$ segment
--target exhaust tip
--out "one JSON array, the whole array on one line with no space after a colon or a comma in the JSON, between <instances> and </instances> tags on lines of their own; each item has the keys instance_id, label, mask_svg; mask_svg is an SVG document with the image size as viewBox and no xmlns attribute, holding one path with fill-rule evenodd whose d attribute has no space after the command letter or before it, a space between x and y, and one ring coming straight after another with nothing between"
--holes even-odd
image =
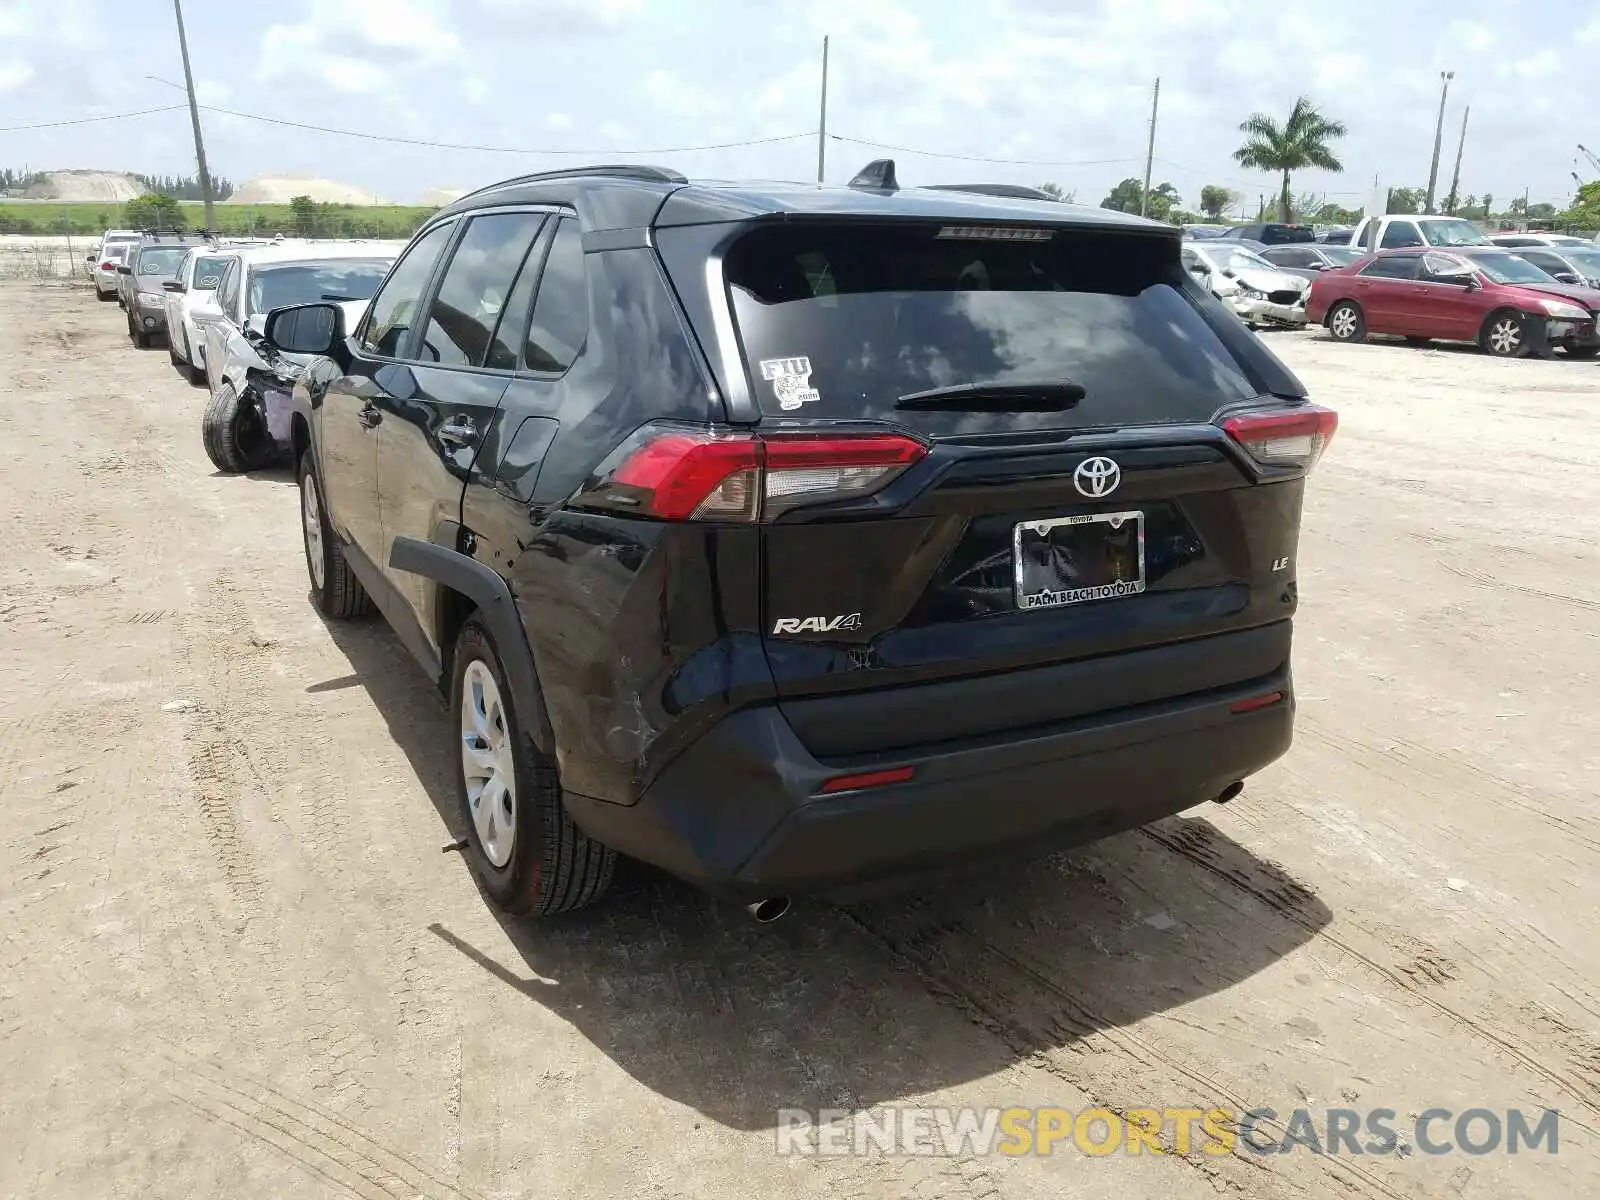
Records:
<instances>
[{"instance_id":1,"label":"exhaust tip","mask_svg":"<svg viewBox=\"0 0 1600 1200\"><path fill-rule=\"evenodd\" d=\"M745 906L746 910L759 924L771 923L781 918L790 910L790 900L786 897L768 897Z\"/></svg>"},{"instance_id":2,"label":"exhaust tip","mask_svg":"<svg viewBox=\"0 0 1600 1200\"><path fill-rule=\"evenodd\" d=\"M1244 789L1244 782L1236 781L1224 788L1213 801L1219 804L1226 804L1241 794Z\"/></svg>"}]
</instances>

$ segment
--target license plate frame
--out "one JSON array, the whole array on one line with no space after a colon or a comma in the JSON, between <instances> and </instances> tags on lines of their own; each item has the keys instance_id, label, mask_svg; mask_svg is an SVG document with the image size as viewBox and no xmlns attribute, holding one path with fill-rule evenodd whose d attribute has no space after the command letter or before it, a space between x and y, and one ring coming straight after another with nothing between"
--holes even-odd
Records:
<instances>
[{"instance_id":1,"label":"license plate frame","mask_svg":"<svg viewBox=\"0 0 1600 1200\"><path fill-rule=\"evenodd\" d=\"M1148 588L1145 552L1145 513L1141 510L1124 510L1116 512L1094 512L1017 522L1013 527L1013 566L1015 603L1019 611L1058 608L1101 600L1122 598L1143 593ZM1107 527L1106 537L1120 533L1123 525L1133 523L1132 547L1137 570L1133 579L1113 579L1106 582L1072 588L1051 589L1028 586L1028 567L1024 558L1024 542L1027 535L1047 534L1059 528L1078 530L1100 525ZM1120 574L1120 563L1113 574Z\"/></svg>"}]
</instances>

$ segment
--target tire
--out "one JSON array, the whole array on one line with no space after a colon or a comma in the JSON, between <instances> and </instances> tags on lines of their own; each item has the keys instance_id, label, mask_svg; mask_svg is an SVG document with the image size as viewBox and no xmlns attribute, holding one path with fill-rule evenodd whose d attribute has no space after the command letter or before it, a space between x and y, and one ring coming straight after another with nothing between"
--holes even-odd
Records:
<instances>
[{"instance_id":1,"label":"tire","mask_svg":"<svg viewBox=\"0 0 1600 1200\"><path fill-rule=\"evenodd\" d=\"M135 330L133 334L133 339L137 347L141 349L148 349L151 345L151 335L146 332Z\"/></svg>"},{"instance_id":2,"label":"tire","mask_svg":"<svg viewBox=\"0 0 1600 1200\"><path fill-rule=\"evenodd\" d=\"M272 443L258 413L253 405L242 404L231 384L224 383L211 398L203 414L202 425L203 442L209 458L218 469L227 473L237 473L262 467L270 463L273 457Z\"/></svg>"},{"instance_id":3,"label":"tire","mask_svg":"<svg viewBox=\"0 0 1600 1200\"><path fill-rule=\"evenodd\" d=\"M349 567L342 544L332 530L311 453L308 449L301 457L297 470L297 482L299 486L304 549L313 602L318 611L330 618L347 619L371 613L373 606L370 597Z\"/></svg>"},{"instance_id":4,"label":"tire","mask_svg":"<svg viewBox=\"0 0 1600 1200\"><path fill-rule=\"evenodd\" d=\"M199 387L206 386L208 381L206 370L202 367L197 367L190 365L186 368L189 381L192 386Z\"/></svg>"},{"instance_id":5,"label":"tire","mask_svg":"<svg viewBox=\"0 0 1600 1200\"><path fill-rule=\"evenodd\" d=\"M499 908L516 915L546 916L579 908L598 900L610 886L617 858L614 850L588 837L574 823L562 803L556 763L537 748L518 721L496 644L486 625L476 615L466 622L454 646L451 675L451 708L458 797L461 815L468 829L467 852L473 870L485 892ZM509 813L511 830L507 835L503 820Z\"/></svg>"},{"instance_id":6,"label":"tire","mask_svg":"<svg viewBox=\"0 0 1600 1200\"><path fill-rule=\"evenodd\" d=\"M1481 327L1478 341L1481 349L1492 356L1506 358L1521 357L1526 351L1527 347L1521 315L1513 310L1503 309L1492 312Z\"/></svg>"},{"instance_id":7,"label":"tire","mask_svg":"<svg viewBox=\"0 0 1600 1200\"><path fill-rule=\"evenodd\" d=\"M108 302L115 298L115 293L106 293L96 288L96 299L101 302Z\"/></svg>"},{"instance_id":8,"label":"tire","mask_svg":"<svg viewBox=\"0 0 1600 1200\"><path fill-rule=\"evenodd\" d=\"M169 334L168 343L169 363L176 369L183 369L186 365L177 352L174 341Z\"/></svg>"},{"instance_id":9,"label":"tire","mask_svg":"<svg viewBox=\"0 0 1600 1200\"><path fill-rule=\"evenodd\" d=\"M1363 342L1367 335L1363 311L1354 301L1340 301L1331 308L1326 317L1326 325L1331 336L1336 340L1353 344Z\"/></svg>"}]
</instances>

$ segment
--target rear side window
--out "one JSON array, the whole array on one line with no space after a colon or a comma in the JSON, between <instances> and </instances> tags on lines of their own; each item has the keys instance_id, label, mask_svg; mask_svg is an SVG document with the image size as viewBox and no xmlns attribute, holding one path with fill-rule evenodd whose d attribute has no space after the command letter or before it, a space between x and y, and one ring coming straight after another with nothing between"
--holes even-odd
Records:
<instances>
[{"instance_id":1,"label":"rear side window","mask_svg":"<svg viewBox=\"0 0 1600 1200\"><path fill-rule=\"evenodd\" d=\"M1070 380L1088 392L1076 409L1036 421L1031 414L1007 414L1007 428L1208 420L1220 405L1256 392L1191 298L1176 244L1167 238L1055 228L1045 240L986 240L935 225L860 226L796 224L757 229L735 243L725 262L726 278L755 396L766 413L811 418L896 417L896 402L907 394L968 384ZM956 434L994 421L962 425L959 420L938 423Z\"/></svg>"},{"instance_id":2,"label":"rear side window","mask_svg":"<svg viewBox=\"0 0 1600 1200\"><path fill-rule=\"evenodd\" d=\"M1414 255L1383 256L1375 259L1361 270L1360 274L1364 276L1386 278L1413 278L1418 262L1418 257Z\"/></svg>"},{"instance_id":3,"label":"rear side window","mask_svg":"<svg viewBox=\"0 0 1600 1200\"><path fill-rule=\"evenodd\" d=\"M525 364L528 369L541 372L561 372L570 367L582 350L589 328L588 297L581 232L576 220L563 219L558 227L541 276L525 346Z\"/></svg>"},{"instance_id":4,"label":"rear side window","mask_svg":"<svg viewBox=\"0 0 1600 1200\"><path fill-rule=\"evenodd\" d=\"M512 292L514 280L544 220L537 212L492 213L472 219L457 247L429 309L429 316L416 357L423 361L456 366L483 366L491 337Z\"/></svg>"},{"instance_id":5,"label":"rear side window","mask_svg":"<svg viewBox=\"0 0 1600 1200\"><path fill-rule=\"evenodd\" d=\"M396 357L405 349L409 334L418 313L424 292L456 226L450 221L432 228L413 244L373 298L360 342L365 352L384 357Z\"/></svg>"}]
</instances>

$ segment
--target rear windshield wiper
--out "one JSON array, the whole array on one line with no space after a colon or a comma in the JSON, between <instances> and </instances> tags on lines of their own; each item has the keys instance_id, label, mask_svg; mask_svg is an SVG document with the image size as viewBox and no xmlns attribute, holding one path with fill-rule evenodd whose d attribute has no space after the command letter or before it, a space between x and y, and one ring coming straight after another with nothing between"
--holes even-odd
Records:
<instances>
[{"instance_id":1,"label":"rear windshield wiper","mask_svg":"<svg viewBox=\"0 0 1600 1200\"><path fill-rule=\"evenodd\" d=\"M337 294L323 294L320 299L324 302L335 302L340 303L355 302L362 298Z\"/></svg>"},{"instance_id":2,"label":"rear windshield wiper","mask_svg":"<svg viewBox=\"0 0 1600 1200\"><path fill-rule=\"evenodd\" d=\"M1059 379L1047 381L999 381L958 385L910 393L900 397L894 407L903 410L1006 411L1021 412L1055 412L1072 408L1087 396L1086 389L1073 381Z\"/></svg>"}]
</instances>

